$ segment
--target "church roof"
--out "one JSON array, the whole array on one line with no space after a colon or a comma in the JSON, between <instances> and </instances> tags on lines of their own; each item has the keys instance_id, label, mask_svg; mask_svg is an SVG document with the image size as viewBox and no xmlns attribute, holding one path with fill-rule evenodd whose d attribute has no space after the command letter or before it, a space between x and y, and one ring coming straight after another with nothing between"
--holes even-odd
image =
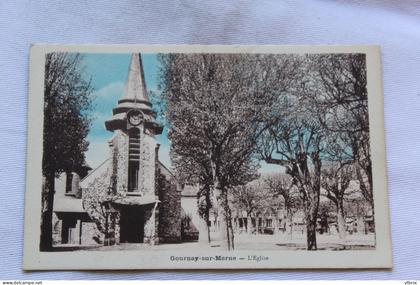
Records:
<instances>
[{"instance_id":1,"label":"church roof","mask_svg":"<svg viewBox=\"0 0 420 285\"><path fill-rule=\"evenodd\" d=\"M109 120L105 122L106 128L111 131L121 128L125 125L126 114L129 110L138 109L142 111L144 115L145 122L153 128L159 128L155 121L156 115L152 109L152 105L149 99L147 92L146 84L141 56L139 53L133 53L131 57L130 67L129 65L128 75L124 90L124 93L120 100L118 100L118 105L113 110L113 117Z\"/></svg>"},{"instance_id":2,"label":"church roof","mask_svg":"<svg viewBox=\"0 0 420 285\"><path fill-rule=\"evenodd\" d=\"M65 197L60 197L60 199L55 199L54 204L54 212L64 212L81 213L85 212L82 205L82 199L79 199L74 197L68 196L63 196Z\"/></svg>"},{"instance_id":3,"label":"church roof","mask_svg":"<svg viewBox=\"0 0 420 285\"><path fill-rule=\"evenodd\" d=\"M141 57L139 53L134 53L131 58L131 62L129 68L128 77L125 88L124 93L122 100L133 100L149 102L144 75Z\"/></svg>"},{"instance_id":4,"label":"church roof","mask_svg":"<svg viewBox=\"0 0 420 285\"><path fill-rule=\"evenodd\" d=\"M97 167L89 172L89 174L80 181L80 187L83 188L88 188L89 184L93 183L95 179L97 179L101 177L111 166L111 158L108 158Z\"/></svg>"},{"instance_id":5,"label":"church roof","mask_svg":"<svg viewBox=\"0 0 420 285\"><path fill-rule=\"evenodd\" d=\"M151 111L151 104L147 92L146 84L144 76L143 66L141 56L139 53L132 53L131 60L128 73L127 81L125 85L124 94L122 98L118 102L118 106L113 111L114 114L124 112L128 109L134 108L138 108L145 112Z\"/></svg>"}]
</instances>

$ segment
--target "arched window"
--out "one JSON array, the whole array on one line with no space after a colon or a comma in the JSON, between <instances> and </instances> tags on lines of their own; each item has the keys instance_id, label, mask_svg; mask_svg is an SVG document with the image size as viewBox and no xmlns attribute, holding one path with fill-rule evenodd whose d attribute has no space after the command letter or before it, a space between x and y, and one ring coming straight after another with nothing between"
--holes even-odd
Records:
<instances>
[{"instance_id":1,"label":"arched window","mask_svg":"<svg viewBox=\"0 0 420 285\"><path fill-rule=\"evenodd\" d=\"M139 191L139 171L140 149L140 134L138 128L132 128L129 132L129 156L128 179L128 192L134 192Z\"/></svg>"}]
</instances>

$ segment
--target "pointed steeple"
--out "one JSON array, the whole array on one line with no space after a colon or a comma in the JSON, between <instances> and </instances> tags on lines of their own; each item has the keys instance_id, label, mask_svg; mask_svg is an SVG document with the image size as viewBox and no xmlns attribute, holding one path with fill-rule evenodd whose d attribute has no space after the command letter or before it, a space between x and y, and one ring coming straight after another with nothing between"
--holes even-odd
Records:
<instances>
[{"instance_id":1,"label":"pointed steeple","mask_svg":"<svg viewBox=\"0 0 420 285\"><path fill-rule=\"evenodd\" d=\"M113 110L113 117L105 123L107 130L113 131L116 129L124 129L126 125L127 112L134 109L141 111L144 116L144 120L146 124L155 128L159 126L155 121L156 115L152 109L152 105L148 97L142 62L141 55L138 53L133 53L131 57L130 67L129 65L128 75L124 90L124 94L120 100L118 100L118 105Z\"/></svg>"},{"instance_id":2,"label":"pointed steeple","mask_svg":"<svg viewBox=\"0 0 420 285\"><path fill-rule=\"evenodd\" d=\"M145 113L152 113L151 104L147 92L146 85L141 57L140 53L134 53L131 57L131 61L129 67L127 80L125 85L124 94L122 98L118 102L118 106L112 110L114 115L120 113L128 111L128 109L136 108L140 110Z\"/></svg>"},{"instance_id":3,"label":"pointed steeple","mask_svg":"<svg viewBox=\"0 0 420 285\"><path fill-rule=\"evenodd\" d=\"M150 104L150 102L147 94L146 83L144 78L144 74L143 70L142 61L140 54L134 53L131 58L131 62L129 68L128 76L127 81L125 86L124 95L120 101L133 101L142 102Z\"/></svg>"}]
</instances>

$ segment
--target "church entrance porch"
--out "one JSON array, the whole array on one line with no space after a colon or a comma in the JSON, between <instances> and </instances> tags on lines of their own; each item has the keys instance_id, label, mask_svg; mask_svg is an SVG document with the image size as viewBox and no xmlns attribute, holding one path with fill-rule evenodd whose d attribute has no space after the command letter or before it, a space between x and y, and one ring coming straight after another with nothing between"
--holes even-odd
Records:
<instances>
[{"instance_id":1,"label":"church entrance porch","mask_svg":"<svg viewBox=\"0 0 420 285\"><path fill-rule=\"evenodd\" d=\"M120 210L120 243L143 243L144 237L144 209L140 206L123 206Z\"/></svg>"},{"instance_id":2,"label":"church entrance porch","mask_svg":"<svg viewBox=\"0 0 420 285\"><path fill-rule=\"evenodd\" d=\"M118 213L118 218L116 219L117 225L115 234L115 238L118 244L121 243L143 243L151 245L157 244L159 242L158 231L158 201L153 197L127 196L113 202L113 207Z\"/></svg>"}]
</instances>

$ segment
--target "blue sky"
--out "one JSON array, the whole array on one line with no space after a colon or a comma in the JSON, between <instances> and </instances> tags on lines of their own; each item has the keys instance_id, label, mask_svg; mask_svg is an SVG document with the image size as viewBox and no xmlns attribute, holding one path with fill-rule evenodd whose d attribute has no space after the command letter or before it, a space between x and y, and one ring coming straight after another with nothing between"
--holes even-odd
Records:
<instances>
[{"instance_id":1,"label":"blue sky","mask_svg":"<svg viewBox=\"0 0 420 285\"><path fill-rule=\"evenodd\" d=\"M93 169L103 162L109 155L108 140L112 137L113 133L105 129L104 122L112 117L112 109L117 105L117 101L123 96L124 86L127 79L131 54L84 54L83 62L85 75L92 78L92 85L95 90L94 95L95 99L94 104L94 119L92 123L91 130L87 138L90 143L88 152L86 154L86 160ZM159 68L159 64L156 54L142 54L143 65L145 74L146 85L149 92L157 90ZM156 137L161 145L160 152L160 160L166 165L170 166L169 153L170 144L166 135L168 130L165 130L163 134Z\"/></svg>"},{"instance_id":2,"label":"blue sky","mask_svg":"<svg viewBox=\"0 0 420 285\"><path fill-rule=\"evenodd\" d=\"M109 157L108 140L112 137L113 133L105 129L104 122L112 117L112 110L117 104L117 102L123 95L124 86L127 79L131 54L117 54L84 54L83 62L85 75L91 78L92 85L95 90L94 94L95 98L94 105L94 119L87 139L90 143L86 156L87 163L93 168L98 166ZM144 54L143 52L142 57L144 72L148 93L158 91L158 80L160 65L156 54ZM163 134L155 137L161 145L159 153L159 160L169 167L171 167L169 155L170 143L167 137L167 128L165 127ZM262 162L260 172L264 173L273 172L278 172L281 167L274 165L268 165Z\"/></svg>"}]
</instances>

